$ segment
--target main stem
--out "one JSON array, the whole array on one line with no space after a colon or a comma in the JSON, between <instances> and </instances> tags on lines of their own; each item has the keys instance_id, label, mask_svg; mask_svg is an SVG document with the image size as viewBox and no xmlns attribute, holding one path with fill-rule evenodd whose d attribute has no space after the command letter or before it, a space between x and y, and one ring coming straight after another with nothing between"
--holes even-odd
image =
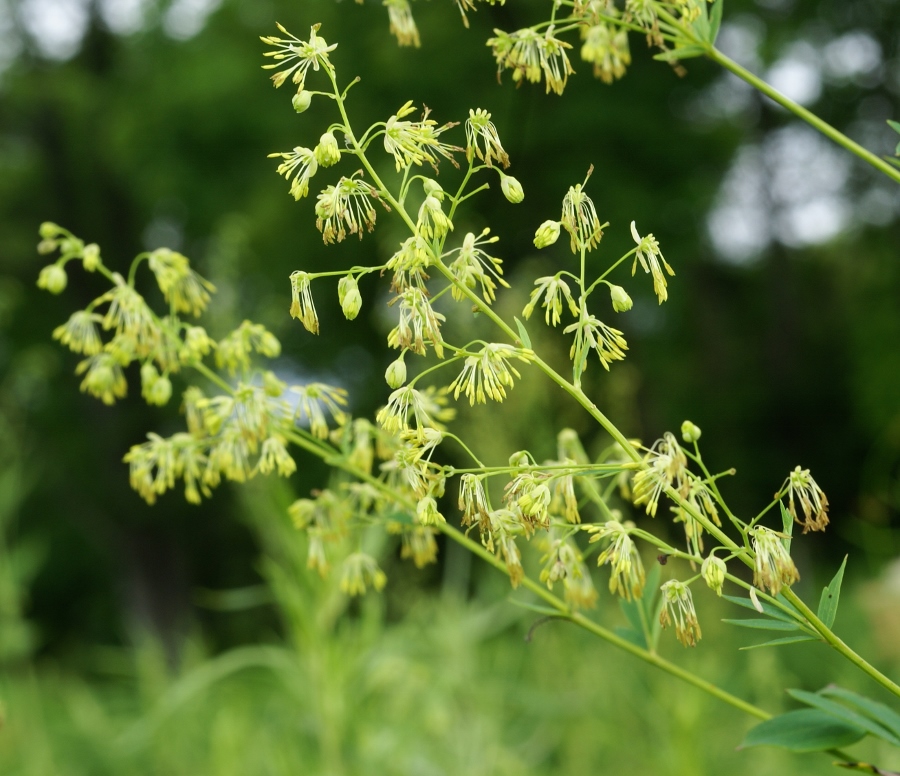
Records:
<instances>
[{"instance_id":1,"label":"main stem","mask_svg":"<svg viewBox=\"0 0 900 776\"><path fill-rule=\"evenodd\" d=\"M755 88L786 109L805 121L818 131L895 181L900 183L900 170L893 167L884 160L852 140L813 113L792 100L712 46L707 50L707 56Z\"/></svg>"}]
</instances>

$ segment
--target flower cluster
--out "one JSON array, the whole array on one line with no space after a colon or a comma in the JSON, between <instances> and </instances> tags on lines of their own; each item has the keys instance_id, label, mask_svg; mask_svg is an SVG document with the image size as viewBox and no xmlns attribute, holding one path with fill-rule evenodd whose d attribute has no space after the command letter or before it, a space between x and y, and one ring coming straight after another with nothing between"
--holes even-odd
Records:
<instances>
[{"instance_id":1,"label":"flower cluster","mask_svg":"<svg viewBox=\"0 0 900 776\"><path fill-rule=\"evenodd\" d=\"M394 157L397 171L415 164L419 166L426 161L437 171L438 162L435 153L448 159L455 164L452 153L463 151L459 147L443 143L438 139L441 134L456 125L455 121L438 127L435 121L428 118L429 110L425 109L423 117L420 121L410 121L402 119L416 111L410 100L402 106L385 124L384 135L384 149Z\"/></svg>"},{"instance_id":2,"label":"flower cluster","mask_svg":"<svg viewBox=\"0 0 900 776\"><path fill-rule=\"evenodd\" d=\"M590 543L608 539L609 544L598 557L598 566L609 564L611 571L609 590L628 600L642 597L646 577L640 555L634 542L629 534L634 525L630 522L622 523L612 520L605 523L586 526L585 530L591 535Z\"/></svg>"},{"instance_id":3,"label":"flower cluster","mask_svg":"<svg viewBox=\"0 0 900 776\"><path fill-rule=\"evenodd\" d=\"M803 525L803 532L824 530L829 522L828 513L828 500L825 494L812 477L809 469L801 469L798 465L789 475L785 482L789 499L789 505L788 510L796 522ZM803 519L801 522L795 503L795 497L798 502L803 514Z\"/></svg>"},{"instance_id":4,"label":"flower cluster","mask_svg":"<svg viewBox=\"0 0 900 776\"><path fill-rule=\"evenodd\" d=\"M702 635L695 609L691 592L687 585L677 580L670 580L662 585L663 607L660 614L660 623L665 629L674 621L677 639L685 646L695 646Z\"/></svg>"},{"instance_id":5,"label":"flower cluster","mask_svg":"<svg viewBox=\"0 0 900 776\"><path fill-rule=\"evenodd\" d=\"M524 79L533 83L540 82L542 75L546 81L546 91L562 94L569 75L575 73L565 52L571 45L554 36L554 29L552 25L542 34L528 27L509 34L496 28L495 36L487 41L498 65L498 74L504 69L512 70L512 79L518 84Z\"/></svg>"},{"instance_id":6,"label":"flower cluster","mask_svg":"<svg viewBox=\"0 0 900 776\"><path fill-rule=\"evenodd\" d=\"M449 387L456 399L463 392L473 406L476 402L486 404L488 398L501 403L506 397L506 389L513 386L514 378L521 378L520 373L510 363L510 359L516 358L525 364L532 360L533 354L530 350L518 348L504 344L486 344L479 354L466 357L463 370Z\"/></svg>"},{"instance_id":7,"label":"flower cluster","mask_svg":"<svg viewBox=\"0 0 900 776\"><path fill-rule=\"evenodd\" d=\"M271 64L264 65L263 69L276 69L288 66L271 76L276 88L281 86L290 76L300 92L303 88L308 70L319 71L320 65L329 70L333 69L329 59L328 54L335 49L337 44L329 46L317 33L320 25L311 26L309 41L304 41L290 34L282 25L277 24L278 29L287 36L287 40L269 35L260 38L264 44L275 46L275 51L264 52L264 56L277 60Z\"/></svg>"}]
</instances>

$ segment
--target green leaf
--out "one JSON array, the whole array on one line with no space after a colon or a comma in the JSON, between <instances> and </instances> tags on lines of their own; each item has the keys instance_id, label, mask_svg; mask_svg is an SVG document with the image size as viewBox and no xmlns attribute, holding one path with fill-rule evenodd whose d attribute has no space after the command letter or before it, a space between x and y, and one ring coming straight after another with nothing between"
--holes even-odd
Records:
<instances>
[{"instance_id":1,"label":"green leaf","mask_svg":"<svg viewBox=\"0 0 900 776\"><path fill-rule=\"evenodd\" d=\"M718 35L722 20L724 0L715 0L710 10L710 31L708 41L710 45L714 45Z\"/></svg>"},{"instance_id":2,"label":"green leaf","mask_svg":"<svg viewBox=\"0 0 900 776\"><path fill-rule=\"evenodd\" d=\"M768 603L760 601L764 614L771 618L790 623L804 624L797 618L791 617L789 614ZM754 611L758 612L752 601L748 598L743 598L727 595L723 595L722 597L735 604Z\"/></svg>"},{"instance_id":3,"label":"green leaf","mask_svg":"<svg viewBox=\"0 0 900 776\"><path fill-rule=\"evenodd\" d=\"M642 633L623 626L617 626L614 630L615 634L629 642L643 649L647 649L648 647Z\"/></svg>"},{"instance_id":4,"label":"green leaf","mask_svg":"<svg viewBox=\"0 0 900 776\"><path fill-rule=\"evenodd\" d=\"M763 647L787 645L789 644L814 641L819 641L821 640L812 636L802 635L804 636L793 636L772 640L758 644L742 646L739 650L744 651Z\"/></svg>"},{"instance_id":5,"label":"green leaf","mask_svg":"<svg viewBox=\"0 0 900 776\"><path fill-rule=\"evenodd\" d=\"M817 614L820 620L829 628L831 628L835 620L839 602L840 591L848 556L845 557L838 571L829 584L823 589Z\"/></svg>"},{"instance_id":6,"label":"green leaf","mask_svg":"<svg viewBox=\"0 0 900 776\"><path fill-rule=\"evenodd\" d=\"M817 709L802 709L788 712L765 721L750 730L742 743L742 747L766 745L783 747L794 752L814 752L847 746L860 740L866 735L864 730Z\"/></svg>"},{"instance_id":7,"label":"green leaf","mask_svg":"<svg viewBox=\"0 0 900 776\"><path fill-rule=\"evenodd\" d=\"M683 59L693 58L703 56L707 54L707 49L701 46L692 45L685 46L663 52L654 56L653 59L670 62L677 61Z\"/></svg>"},{"instance_id":8,"label":"green leaf","mask_svg":"<svg viewBox=\"0 0 900 776\"><path fill-rule=\"evenodd\" d=\"M513 317L517 327L521 343L525 348L532 349L531 341L523 323L516 317Z\"/></svg>"},{"instance_id":9,"label":"green leaf","mask_svg":"<svg viewBox=\"0 0 900 776\"><path fill-rule=\"evenodd\" d=\"M800 629L799 624L773 619L723 619L722 622L748 628L755 629L778 631L791 631Z\"/></svg>"},{"instance_id":10,"label":"green leaf","mask_svg":"<svg viewBox=\"0 0 900 776\"><path fill-rule=\"evenodd\" d=\"M835 686L829 686L819 691L820 695L839 698L847 703L854 705L876 721L880 723L900 737L900 714L883 704L851 691Z\"/></svg>"},{"instance_id":11,"label":"green leaf","mask_svg":"<svg viewBox=\"0 0 900 776\"><path fill-rule=\"evenodd\" d=\"M783 527L783 531L789 538L781 540L786 550L790 554L792 532L794 523L793 517L784 506L783 502L779 502L781 512Z\"/></svg>"},{"instance_id":12,"label":"green leaf","mask_svg":"<svg viewBox=\"0 0 900 776\"><path fill-rule=\"evenodd\" d=\"M620 608L633 628L638 631L642 631L642 624L640 612L640 603L634 600L630 601L620 597L619 602Z\"/></svg>"},{"instance_id":13,"label":"green leaf","mask_svg":"<svg viewBox=\"0 0 900 776\"><path fill-rule=\"evenodd\" d=\"M800 690L787 690L788 694L798 700L848 724L855 726L878 738L887 741L893 745L900 747L900 736L895 735L889 730L861 714L816 693L812 693Z\"/></svg>"},{"instance_id":14,"label":"green leaf","mask_svg":"<svg viewBox=\"0 0 900 776\"><path fill-rule=\"evenodd\" d=\"M887 120L887 122L896 132L900 133L900 122L895 121L891 120ZM899 142L895 150L895 155L900 155L900 144Z\"/></svg>"}]
</instances>

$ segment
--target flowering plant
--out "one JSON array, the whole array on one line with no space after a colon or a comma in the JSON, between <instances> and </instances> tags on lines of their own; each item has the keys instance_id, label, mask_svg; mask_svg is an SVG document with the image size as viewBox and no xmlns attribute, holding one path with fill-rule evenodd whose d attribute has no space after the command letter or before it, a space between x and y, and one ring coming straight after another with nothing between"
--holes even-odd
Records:
<instances>
[{"instance_id":1,"label":"flowering plant","mask_svg":"<svg viewBox=\"0 0 900 776\"><path fill-rule=\"evenodd\" d=\"M290 276L290 313L312 335L321 329L312 291L335 277L342 313L353 321L364 303L358 284L363 275L388 273L396 322L386 342L398 354L384 375L391 392L373 420L351 417L344 389L319 382L290 386L259 360L279 356L281 343L261 325L248 321L217 342L189 319L203 314L215 289L178 252L161 249L136 256L126 278L106 266L99 249L52 223L42 225L39 252L60 257L41 271L37 284L55 294L64 291L71 261L105 278L111 287L54 331L54 338L85 357L77 367L82 389L110 405L127 394L126 368L139 364L143 399L164 406L173 395L172 377L190 371L199 378L181 393L186 429L166 438L153 433L126 454L133 488L149 503L180 484L188 501L198 502L225 480L241 483L259 474L291 475L297 468L291 447L322 459L335 471L330 486L292 504L289 516L307 538L309 568L323 575L339 568L342 590L351 596L382 589L388 580L366 538L374 527L399 537L401 555L420 567L436 561L440 533L480 557L542 603L526 603L544 616L569 621L765 722L749 733L747 744L777 743L799 750L832 750L870 734L900 744L895 712L858 695L834 690L794 695L811 708L777 718L658 655L659 630L672 627L680 643L693 647L703 635L690 586L704 584L721 596L727 581L741 594L728 600L761 616L734 623L783 633L769 645L821 640L897 696L900 689L832 631L844 568L842 564L815 611L791 590L800 573L791 555L794 525L817 532L828 526L828 500L809 470L796 467L756 516L742 517L731 510L716 483L734 471L711 472L700 452L701 429L689 420L648 446L627 438L589 397L581 379L595 357L605 371L627 357L625 333L609 322L632 308L627 271L650 280L659 304L666 302L673 270L654 235L629 225L634 247L597 273L588 255L601 252L604 229L589 191L592 168L563 194L559 215L536 226L534 247L558 252L560 271L537 279L521 315L506 321L494 308L498 290L508 286L491 228L461 234L466 204L496 181L505 200L517 205L526 195L520 182L506 172L512 163L489 111L473 108L464 123L439 123L407 102L392 115L360 132L349 119L349 92L358 80L342 84L317 24L303 40L279 25L280 36L264 37L275 86L294 83L296 112L334 110L317 143L273 154L295 200L304 200L323 171L350 162L348 173L324 183L314 202L315 222L326 246L373 232L379 217L399 219L407 233L384 263L318 272L297 269ZM496 60L517 81L545 81L547 90L562 93L572 69L561 33L579 29L585 42L581 53L604 81L620 77L628 61L626 29L642 31L673 62L693 55L689 35L715 35L722 1L630 2L619 12L613 2L554 2L551 22L490 39ZM572 429L559 430L555 459L538 461L529 450L512 451L505 462L487 463L453 430L454 402L464 398L472 405L504 401L526 370L538 370L565 392L608 436L608 446L593 458ZM635 626L622 633L612 632L586 613L599 599L589 562L594 549L611 593L621 598ZM561 374L533 347L527 326L539 306L548 327L565 324L571 373ZM626 508L661 520L668 506L685 539L677 546L625 518ZM419 44L407 0L387 1L392 29L402 44ZM160 315L137 289L138 272L145 260L169 309ZM449 320L464 321L477 335L463 342L445 334ZM394 177L381 176L372 160L379 143L393 162ZM651 546L660 561L647 573L637 543ZM450 464L442 451L456 445L467 464ZM677 576L661 583L659 567L671 561ZM528 546L536 548L540 572L531 574ZM557 12L570 6L570 20L557 26ZM475 2L457 0L463 19ZM865 769L840 752L844 766ZM740 574L742 565L752 571L752 584ZM458 520L447 511L455 500Z\"/></svg>"}]
</instances>

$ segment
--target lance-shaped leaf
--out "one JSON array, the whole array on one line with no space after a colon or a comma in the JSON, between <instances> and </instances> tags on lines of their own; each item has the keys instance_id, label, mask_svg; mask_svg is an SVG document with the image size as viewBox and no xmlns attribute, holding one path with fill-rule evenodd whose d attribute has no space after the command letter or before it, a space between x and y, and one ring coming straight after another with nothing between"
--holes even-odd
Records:
<instances>
[{"instance_id":1,"label":"lance-shaped leaf","mask_svg":"<svg viewBox=\"0 0 900 776\"><path fill-rule=\"evenodd\" d=\"M837 573L828 585L823 590L818 608L817 615L822 622L829 628L831 628L835 620L839 602L841 586L848 556L845 557Z\"/></svg>"},{"instance_id":2,"label":"lance-shaped leaf","mask_svg":"<svg viewBox=\"0 0 900 776\"><path fill-rule=\"evenodd\" d=\"M877 722L841 704L817 694L799 690L787 690L788 694L801 702L820 710L845 723L856 727L895 746L900 747L900 737Z\"/></svg>"},{"instance_id":3,"label":"lance-shaped leaf","mask_svg":"<svg viewBox=\"0 0 900 776\"><path fill-rule=\"evenodd\" d=\"M794 752L812 752L833 749L853 744L865 737L866 731L859 727L818 709L803 709L788 712L765 721L751 729L744 738L741 747L767 745L783 747Z\"/></svg>"},{"instance_id":4,"label":"lance-shaped leaf","mask_svg":"<svg viewBox=\"0 0 900 776\"><path fill-rule=\"evenodd\" d=\"M900 737L900 715L886 705L846 689L832 685L819 691L819 695L838 698L848 704L854 706L871 718L883 725L896 735Z\"/></svg>"}]
</instances>

